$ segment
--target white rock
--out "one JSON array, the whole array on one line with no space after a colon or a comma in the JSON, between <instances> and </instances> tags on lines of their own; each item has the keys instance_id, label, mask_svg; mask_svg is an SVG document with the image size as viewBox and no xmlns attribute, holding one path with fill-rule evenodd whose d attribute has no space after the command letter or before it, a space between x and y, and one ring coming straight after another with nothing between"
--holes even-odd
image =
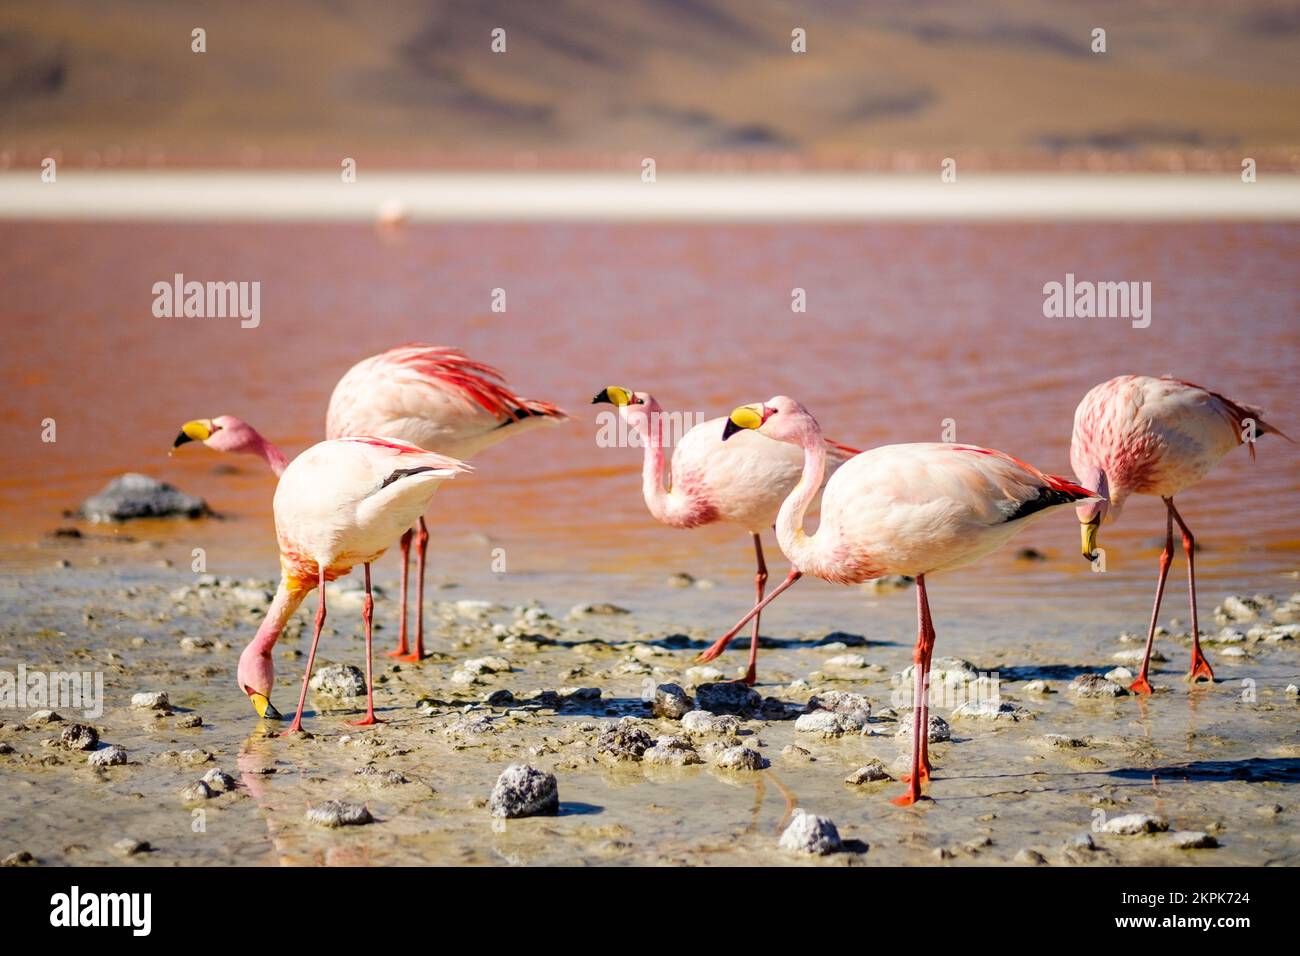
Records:
<instances>
[{"instance_id":1,"label":"white rock","mask_svg":"<svg viewBox=\"0 0 1300 956\"><path fill-rule=\"evenodd\" d=\"M846 733L859 731L863 725L846 715L824 710L818 710L798 716L795 722L795 731L802 733L815 733L828 738L841 736Z\"/></svg>"},{"instance_id":2,"label":"white rock","mask_svg":"<svg viewBox=\"0 0 1300 956\"><path fill-rule=\"evenodd\" d=\"M122 765L128 762L128 753L123 747L114 744L90 753L87 759L87 763L92 766L105 766Z\"/></svg>"},{"instance_id":3,"label":"white rock","mask_svg":"<svg viewBox=\"0 0 1300 956\"><path fill-rule=\"evenodd\" d=\"M1111 834L1132 835L1165 831L1168 827L1168 822L1157 816L1140 813L1134 813L1111 818L1102 823L1099 828L1101 832Z\"/></svg>"},{"instance_id":4,"label":"white rock","mask_svg":"<svg viewBox=\"0 0 1300 956\"><path fill-rule=\"evenodd\" d=\"M682 716L680 722L681 728L689 734L701 736L722 736L726 737L735 736L740 728L740 722L737 717L730 715L715 715L706 711L696 710L687 713Z\"/></svg>"},{"instance_id":5,"label":"white rock","mask_svg":"<svg viewBox=\"0 0 1300 956\"><path fill-rule=\"evenodd\" d=\"M855 653L835 655L824 662L823 667L830 669L849 670L861 669L867 667L868 663L863 655Z\"/></svg>"},{"instance_id":6,"label":"white rock","mask_svg":"<svg viewBox=\"0 0 1300 956\"><path fill-rule=\"evenodd\" d=\"M726 674L718 668L706 665L697 665L689 668L685 671L684 676L688 683L695 687L700 684L717 682L725 679Z\"/></svg>"},{"instance_id":7,"label":"white rock","mask_svg":"<svg viewBox=\"0 0 1300 956\"><path fill-rule=\"evenodd\" d=\"M1027 709L1015 706L1007 702L991 700L982 700L978 701L967 701L952 710L949 716L955 719L972 719L1017 722L1034 717Z\"/></svg>"},{"instance_id":8,"label":"white rock","mask_svg":"<svg viewBox=\"0 0 1300 956\"><path fill-rule=\"evenodd\" d=\"M790 823L780 838L779 845L784 851L813 855L828 855L842 848L842 844L835 824L826 818L807 813L801 809L796 809Z\"/></svg>"},{"instance_id":9,"label":"white rock","mask_svg":"<svg viewBox=\"0 0 1300 956\"><path fill-rule=\"evenodd\" d=\"M1024 693L1041 695L1055 693L1048 682L1044 680L1033 680L1025 684Z\"/></svg>"},{"instance_id":10,"label":"white rock","mask_svg":"<svg viewBox=\"0 0 1300 956\"><path fill-rule=\"evenodd\" d=\"M132 708L165 710L170 708L168 693L164 692L146 692L134 694L131 699Z\"/></svg>"},{"instance_id":11,"label":"white rock","mask_svg":"<svg viewBox=\"0 0 1300 956\"><path fill-rule=\"evenodd\" d=\"M755 750L741 746L733 746L720 751L713 759L714 766L721 769L741 771L755 771L764 769L769 763Z\"/></svg>"},{"instance_id":12,"label":"white rock","mask_svg":"<svg viewBox=\"0 0 1300 956\"><path fill-rule=\"evenodd\" d=\"M1208 833L1200 831L1176 831L1169 834L1169 842L1179 849L1191 849L1214 848L1218 846L1217 840Z\"/></svg>"},{"instance_id":13,"label":"white rock","mask_svg":"<svg viewBox=\"0 0 1300 956\"><path fill-rule=\"evenodd\" d=\"M1112 655L1112 659L1124 663L1141 664L1145 655L1145 649L1135 649L1119 651ZM1150 658L1151 662L1164 662L1168 660L1157 648L1153 648Z\"/></svg>"}]
</instances>

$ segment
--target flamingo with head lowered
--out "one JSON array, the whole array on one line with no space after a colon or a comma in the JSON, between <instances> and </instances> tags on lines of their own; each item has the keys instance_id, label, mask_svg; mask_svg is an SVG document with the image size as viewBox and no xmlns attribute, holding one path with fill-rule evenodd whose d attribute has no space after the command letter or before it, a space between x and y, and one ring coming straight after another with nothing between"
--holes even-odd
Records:
<instances>
[{"instance_id":1,"label":"flamingo with head lowered","mask_svg":"<svg viewBox=\"0 0 1300 956\"><path fill-rule=\"evenodd\" d=\"M357 363L339 380L330 399L326 425L327 439L364 435L393 438L464 461L506 438L568 418L562 410L549 403L522 398L509 390L496 368L470 359L457 349L416 344L395 348ZM398 645L389 655L412 663L425 657L423 638L423 599L428 531L422 514L402 536L401 616ZM185 423L172 447L196 440L218 451L258 455L279 475L288 467L287 457L245 421L226 415ZM414 648L408 645L407 620L410 546L414 538L417 548L417 574Z\"/></svg>"},{"instance_id":2,"label":"flamingo with head lowered","mask_svg":"<svg viewBox=\"0 0 1300 956\"><path fill-rule=\"evenodd\" d=\"M928 603L926 575L978 561L1052 510L1096 496L1094 492L1062 478L1046 474L1000 451L951 443L898 444L871 449L847 460L824 486L818 530L810 536L803 529L805 516L824 479L828 449L819 424L799 402L781 395L765 402L742 406L732 412L722 432L724 441L747 430L803 449L804 462L799 481L781 506L776 521L777 540L793 567L788 577L752 609L724 638L733 634L805 573L839 584L854 584L892 574L915 576L917 589L918 635L914 653L912 765L908 792L893 802L908 806L921 797L920 784L932 772L928 757L928 677L935 639Z\"/></svg>"},{"instance_id":3,"label":"flamingo with head lowered","mask_svg":"<svg viewBox=\"0 0 1300 956\"><path fill-rule=\"evenodd\" d=\"M266 618L239 658L237 681L261 717L276 719L280 716L270 702L274 685L273 647L289 619L313 587L320 591L312 643L297 709L287 733L299 732L315 655L326 615L325 583L347 574L357 565L364 565L366 593L363 612L366 644L367 712L357 725L375 724L371 655L373 607L369 566L425 511L436 488L443 481L469 469L463 463L403 442L373 436L326 440L304 451L284 469L275 492L274 507L282 577Z\"/></svg>"},{"instance_id":4,"label":"flamingo with head lowered","mask_svg":"<svg viewBox=\"0 0 1300 956\"><path fill-rule=\"evenodd\" d=\"M721 434L725 419L720 417L697 424L680 437L672 454L669 488L665 488L665 416L659 403L649 394L611 385L596 395L592 402L616 405L620 415L638 435L645 449L642 486L644 500L653 517L673 528L692 528L720 521L742 526L752 537L757 567L755 579L756 600L762 601L768 576L760 534L772 526L782 502L799 479L803 456L797 449L744 434L723 445ZM742 680L749 685L755 684L760 618L754 616L747 670ZM827 439L827 457L832 469L858 452ZM734 635L730 635L699 654L698 662L712 661L724 651Z\"/></svg>"},{"instance_id":5,"label":"flamingo with head lowered","mask_svg":"<svg viewBox=\"0 0 1300 956\"><path fill-rule=\"evenodd\" d=\"M1166 542L1159 561L1159 574L1141 670L1129 690L1150 695L1149 666L1164 587L1173 556L1173 525L1178 525L1187 562L1193 649L1188 679L1214 681L1213 671L1200 648L1194 565L1195 539L1172 501L1177 493L1199 482L1218 461L1239 444L1247 444L1254 459L1254 438L1264 434L1286 435L1263 420L1260 410L1199 386L1169 378L1123 375L1096 386L1087 393L1076 409L1071 447L1071 464L1081 484L1097 491L1101 497L1078 507L1084 557L1095 561L1100 526L1116 521L1129 494L1159 495L1166 507Z\"/></svg>"}]
</instances>

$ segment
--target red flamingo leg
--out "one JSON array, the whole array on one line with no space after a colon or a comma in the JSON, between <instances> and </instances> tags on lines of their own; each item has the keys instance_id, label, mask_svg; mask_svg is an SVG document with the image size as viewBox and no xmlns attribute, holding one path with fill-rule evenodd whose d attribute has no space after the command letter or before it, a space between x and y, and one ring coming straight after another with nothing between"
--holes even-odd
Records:
<instances>
[{"instance_id":1,"label":"red flamingo leg","mask_svg":"<svg viewBox=\"0 0 1300 956\"><path fill-rule=\"evenodd\" d=\"M297 710L289 727L281 736L287 736L302 730L301 722L308 689L308 684L313 668L315 655L327 613L326 607L325 580L325 568L318 566L318 578L319 600L312 643L301 690Z\"/></svg>"},{"instance_id":2,"label":"red flamingo leg","mask_svg":"<svg viewBox=\"0 0 1300 956\"><path fill-rule=\"evenodd\" d=\"M921 782L929 779L932 769L928 757L929 673L935 637L928 605L928 596L925 590L923 575L917 578L918 590L918 635L916 648L914 652L914 677L913 704L914 718L913 759L912 771L899 779L910 785L908 793L892 801L897 805L906 806L921 798L919 787Z\"/></svg>"},{"instance_id":3,"label":"red flamingo leg","mask_svg":"<svg viewBox=\"0 0 1300 956\"><path fill-rule=\"evenodd\" d=\"M764 596L768 573L764 558L760 535L756 533L753 536L757 567L755 579L756 599L756 604L761 604ZM750 651L746 675L743 680L746 685L753 686L756 682L756 662L758 650L761 612L755 614L753 621Z\"/></svg>"},{"instance_id":4,"label":"red flamingo leg","mask_svg":"<svg viewBox=\"0 0 1300 956\"><path fill-rule=\"evenodd\" d=\"M373 598L371 590L371 574L370 563L365 563L364 568L366 594L363 609L363 616L365 627L366 657L367 714L361 719L350 723L355 726L366 726L381 722L374 716L373 693L372 652Z\"/></svg>"},{"instance_id":5,"label":"red flamingo leg","mask_svg":"<svg viewBox=\"0 0 1300 956\"><path fill-rule=\"evenodd\" d=\"M402 560L402 571L400 585L400 596L401 614L399 626L399 643L397 648L387 652L387 656L400 658L409 654L407 638L408 598L409 558L410 545L415 532L414 527L405 532L400 541Z\"/></svg>"},{"instance_id":6,"label":"red flamingo leg","mask_svg":"<svg viewBox=\"0 0 1300 956\"><path fill-rule=\"evenodd\" d=\"M1158 580L1143 661L1139 675L1129 687L1130 692L1150 695L1154 691L1148 679L1149 662L1154 643L1154 634L1157 623L1165 585L1173 554L1173 514L1170 499L1164 499L1167 506L1167 535L1165 547L1160 558Z\"/></svg>"},{"instance_id":7,"label":"red flamingo leg","mask_svg":"<svg viewBox=\"0 0 1300 956\"><path fill-rule=\"evenodd\" d=\"M784 581L780 584L769 594L761 600L735 625L712 645L695 658L695 662L706 662L715 659L728 645L745 624L758 614L777 597L802 576L802 572L792 569Z\"/></svg>"},{"instance_id":8,"label":"red flamingo leg","mask_svg":"<svg viewBox=\"0 0 1300 956\"><path fill-rule=\"evenodd\" d=\"M1168 504L1169 511L1181 530L1183 544L1188 566L1188 579L1193 639L1191 664L1188 679L1193 682L1203 679L1213 684L1215 678L1209 663L1200 649L1194 564L1195 541L1191 532L1170 500Z\"/></svg>"},{"instance_id":9,"label":"red flamingo leg","mask_svg":"<svg viewBox=\"0 0 1300 956\"><path fill-rule=\"evenodd\" d=\"M423 630L424 592L427 547L429 536L424 518L420 517L418 524L418 530L416 534L417 564L416 606L415 611L415 644L412 652L397 659L410 663L417 663L424 659Z\"/></svg>"}]
</instances>

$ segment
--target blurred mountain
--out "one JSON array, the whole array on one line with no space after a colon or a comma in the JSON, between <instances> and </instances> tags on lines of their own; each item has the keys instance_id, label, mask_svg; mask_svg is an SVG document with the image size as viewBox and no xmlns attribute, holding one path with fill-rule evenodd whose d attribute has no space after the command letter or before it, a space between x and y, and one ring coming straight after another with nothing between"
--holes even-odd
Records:
<instances>
[{"instance_id":1,"label":"blurred mountain","mask_svg":"<svg viewBox=\"0 0 1300 956\"><path fill-rule=\"evenodd\" d=\"M628 156L729 157L736 162L780 162L851 167L960 154L979 164L1085 162L1090 155L1177 164L1186 156L1261 156L1295 167L1300 149L1300 5L1257 0L1168 2L1033 0L820 0L462 0L158 3L147 0L6 0L0 7L0 152L9 164L58 151L71 163L308 164L349 156L377 165L557 166L610 164ZM791 52L791 30L806 30L807 53ZM1091 52L1093 28L1106 29L1106 53ZM206 30L206 53L191 52L192 29ZM506 52L489 49L494 28L505 29Z\"/></svg>"}]
</instances>

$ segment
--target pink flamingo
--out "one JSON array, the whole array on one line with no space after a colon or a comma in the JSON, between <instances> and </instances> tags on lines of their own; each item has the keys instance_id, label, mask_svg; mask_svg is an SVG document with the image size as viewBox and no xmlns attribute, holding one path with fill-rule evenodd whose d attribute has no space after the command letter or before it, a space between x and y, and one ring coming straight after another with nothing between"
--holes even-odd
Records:
<instances>
[{"instance_id":1,"label":"pink flamingo","mask_svg":"<svg viewBox=\"0 0 1300 956\"><path fill-rule=\"evenodd\" d=\"M673 528L693 528L720 521L739 525L748 531L753 541L757 569L755 578L756 600L762 601L768 576L760 532L772 526L781 504L798 481L803 462L800 450L745 434L724 447L721 436L725 418L712 419L691 427L678 441L672 455L670 487L665 490L665 416L659 403L649 394L611 385L593 397L592 404L607 403L617 406L621 418L637 433L645 448L643 472L643 498L653 517ZM742 682L752 686L757 680L756 665L761 615L754 616L747 670ZM827 439L828 458L831 470L858 452ZM704 663L718 657L728 646L734 634L713 644L696 658Z\"/></svg>"},{"instance_id":2,"label":"pink flamingo","mask_svg":"<svg viewBox=\"0 0 1300 956\"><path fill-rule=\"evenodd\" d=\"M317 443L293 460L283 471L273 499L282 576L270 609L255 636L240 656L236 679L261 717L280 719L270 700L274 684L273 647L290 617L313 588L320 588L314 633L297 710L286 735L300 730L309 680L326 613L325 583L349 573L356 564L364 565L366 593L363 612L366 646L367 712L357 725L373 725L372 634L373 605L369 566L425 511L439 483L469 469L463 463L401 441L372 437L353 437Z\"/></svg>"},{"instance_id":3,"label":"pink flamingo","mask_svg":"<svg viewBox=\"0 0 1300 956\"><path fill-rule=\"evenodd\" d=\"M912 765L908 792L892 802L906 807L921 797L920 784L932 771L928 756L928 677L935 639L926 590L926 575L978 561L1050 511L1096 494L1071 482L1042 472L1000 451L949 443L898 444L876 448L851 457L825 484L818 530L811 536L802 529L808 508L822 484L828 449L819 424L800 403L779 395L766 402L735 408L723 429L724 440L746 429L803 448L802 476L780 508L775 525L778 542L793 566L789 575L727 634L728 638L805 573L839 584L854 584L892 574L915 576L917 589L918 635L914 656Z\"/></svg>"},{"instance_id":4,"label":"pink flamingo","mask_svg":"<svg viewBox=\"0 0 1300 956\"><path fill-rule=\"evenodd\" d=\"M521 398L509 390L497 369L470 359L457 349L417 344L395 348L356 363L336 384L327 411L326 434L329 439L355 435L372 435L396 439L464 461L498 442L542 424L552 424L568 417L561 409L549 403ZM423 602L428 531L423 515L402 536L401 616L397 648L387 653L401 661L416 662L425 657L423 638ZM264 459L278 476L289 463L285 455L247 423L230 415L185 423L172 447L196 440L218 451L254 454ZM413 537L417 546L417 580L414 649L408 647L409 552Z\"/></svg>"},{"instance_id":5,"label":"pink flamingo","mask_svg":"<svg viewBox=\"0 0 1300 956\"><path fill-rule=\"evenodd\" d=\"M1214 680L1213 672L1200 647L1194 567L1194 537L1172 501L1176 493L1199 482L1222 457L1239 444L1247 443L1253 461L1255 436L1272 433L1287 437L1263 420L1259 409L1193 384L1168 378L1126 375L1099 384L1087 393L1076 409L1071 448L1071 464L1081 484L1098 492L1101 497L1078 507L1084 557L1095 560L1099 526L1116 520L1129 494L1158 495L1167 509L1166 543L1159 562L1159 575L1141 671L1129 690L1150 695L1149 665L1164 587L1173 556L1173 524L1178 524L1187 561L1193 644L1188 680Z\"/></svg>"}]
</instances>

